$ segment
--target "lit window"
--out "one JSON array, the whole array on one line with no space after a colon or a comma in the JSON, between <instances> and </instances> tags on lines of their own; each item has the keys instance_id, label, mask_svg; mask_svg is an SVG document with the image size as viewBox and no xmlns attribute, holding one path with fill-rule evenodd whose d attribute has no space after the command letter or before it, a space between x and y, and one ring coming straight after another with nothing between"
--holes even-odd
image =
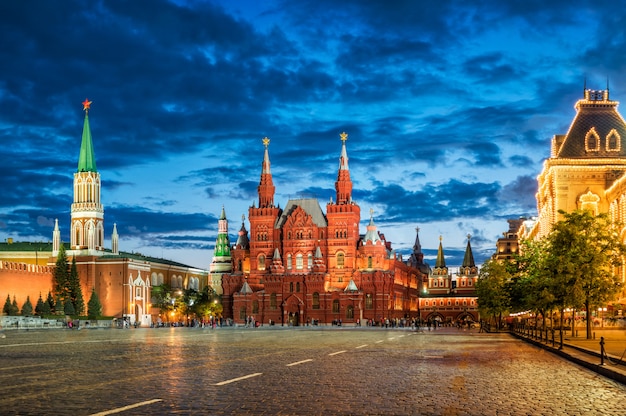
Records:
<instances>
[{"instance_id":1,"label":"lit window","mask_svg":"<svg viewBox=\"0 0 626 416\"><path fill-rule=\"evenodd\" d=\"M297 254L296 257L296 269L298 270L302 270L303 268L303 258L302 254Z\"/></svg>"},{"instance_id":2,"label":"lit window","mask_svg":"<svg viewBox=\"0 0 626 416\"><path fill-rule=\"evenodd\" d=\"M345 257L344 253L338 253L336 254L337 268L344 268Z\"/></svg>"}]
</instances>

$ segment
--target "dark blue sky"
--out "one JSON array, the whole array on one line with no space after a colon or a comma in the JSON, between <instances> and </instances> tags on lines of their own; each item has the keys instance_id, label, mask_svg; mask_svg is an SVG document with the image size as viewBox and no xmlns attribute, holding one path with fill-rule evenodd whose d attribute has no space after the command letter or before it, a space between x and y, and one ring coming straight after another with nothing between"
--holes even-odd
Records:
<instances>
[{"instance_id":1,"label":"dark blue sky","mask_svg":"<svg viewBox=\"0 0 626 416\"><path fill-rule=\"evenodd\" d=\"M478 263L494 252L496 240L508 227L506 219L536 214L536 179L549 152L551 135L566 133L586 78L588 88L604 89L609 78L612 100L626 99L626 9L613 1L502 1L304 1L46 1L0 2L0 133L2 141L0 172L0 239L50 241L55 218L59 219L64 241L69 239L69 214L83 123L82 100L91 99L90 121L105 207L105 239L109 240L114 221L118 226L121 250L161 256L200 267L209 265L217 230L217 218L223 205L230 221L230 234L234 237L249 206L256 200L265 135L271 139L269 150L276 189L275 203L285 206L289 198L317 196L323 206L334 195L342 130L350 134L347 144L355 201L362 207L362 233L371 208L378 228L400 253L409 253L419 225L421 242L432 265L441 234L450 266L458 265L469 233Z\"/></svg>"}]
</instances>

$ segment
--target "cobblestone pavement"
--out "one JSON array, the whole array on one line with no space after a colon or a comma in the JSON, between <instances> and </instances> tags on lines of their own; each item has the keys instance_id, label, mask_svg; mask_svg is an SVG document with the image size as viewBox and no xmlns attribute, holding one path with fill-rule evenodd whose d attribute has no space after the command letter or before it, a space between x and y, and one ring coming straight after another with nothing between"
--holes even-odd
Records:
<instances>
[{"instance_id":1,"label":"cobblestone pavement","mask_svg":"<svg viewBox=\"0 0 626 416\"><path fill-rule=\"evenodd\" d=\"M626 387L506 334L488 334L452 329L418 332L405 329L355 328L311 328L261 328L195 329L187 328L20 331L6 332L6 338L0 339L0 414L62 415L120 414L125 415L277 415L540 415L626 415Z\"/></svg>"}]
</instances>

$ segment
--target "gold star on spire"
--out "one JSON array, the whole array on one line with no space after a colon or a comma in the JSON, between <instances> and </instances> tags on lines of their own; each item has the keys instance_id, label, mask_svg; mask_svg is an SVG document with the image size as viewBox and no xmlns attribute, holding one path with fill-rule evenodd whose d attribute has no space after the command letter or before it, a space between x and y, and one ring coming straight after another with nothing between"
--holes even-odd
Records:
<instances>
[{"instance_id":1,"label":"gold star on spire","mask_svg":"<svg viewBox=\"0 0 626 416\"><path fill-rule=\"evenodd\" d=\"M86 98L84 102L82 102L83 106L83 110L87 112L90 108L92 101L90 101Z\"/></svg>"},{"instance_id":2,"label":"gold star on spire","mask_svg":"<svg viewBox=\"0 0 626 416\"><path fill-rule=\"evenodd\" d=\"M264 146L267 148L270 142L270 139L268 137L264 137L262 140Z\"/></svg>"},{"instance_id":3,"label":"gold star on spire","mask_svg":"<svg viewBox=\"0 0 626 416\"><path fill-rule=\"evenodd\" d=\"M348 134L344 132L343 131L340 135L341 140L344 142L347 140L348 136Z\"/></svg>"}]
</instances>

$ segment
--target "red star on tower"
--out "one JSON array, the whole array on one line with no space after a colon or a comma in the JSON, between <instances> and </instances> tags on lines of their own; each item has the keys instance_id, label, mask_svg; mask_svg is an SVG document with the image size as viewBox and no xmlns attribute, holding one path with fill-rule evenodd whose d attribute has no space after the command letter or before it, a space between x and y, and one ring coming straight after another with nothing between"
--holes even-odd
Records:
<instances>
[{"instance_id":1,"label":"red star on tower","mask_svg":"<svg viewBox=\"0 0 626 416\"><path fill-rule=\"evenodd\" d=\"M84 102L82 102L84 111L88 111L90 108L90 104L91 106L92 101L90 101L86 98Z\"/></svg>"}]
</instances>

